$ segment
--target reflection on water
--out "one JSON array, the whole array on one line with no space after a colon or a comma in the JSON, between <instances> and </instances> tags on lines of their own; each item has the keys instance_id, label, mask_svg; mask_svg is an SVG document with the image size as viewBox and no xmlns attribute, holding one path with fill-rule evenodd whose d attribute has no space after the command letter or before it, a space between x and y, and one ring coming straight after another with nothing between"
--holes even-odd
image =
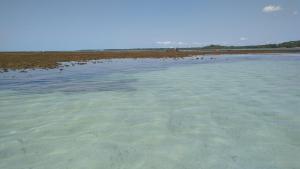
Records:
<instances>
[{"instance_id":1,"label":"reflection on water","mask_svg":"<svg viewBox=\"0 0 300 169\"><path fill-rule=\"evenodd\" d=\"M151 59L121 59L112 61L108 60L98 64L90 64L71 67L65 67L63 71L57 70L40 71L36 70L25 73L11 72L0 74L0 168L12 169L17 168L120 168L234 168L294 169L299 167L300 145L300 55L257 55L211 56L176 59L155 60Z\"/></svg>"},{"instance_id":2,"label":"reflection on water","mask_svg":"<svg viewBox=\"0 0 300 169\"><path fill-rule=\"evenodd\" d=\"M88 62L88 65L83 65L75 67L66 67L61 70L57 69L51 70L42 70L36 71L30 70L25 73L21 71L12 71L8 73L4 73L0 74L1 81L0 82L0 89L6 90L7 89L26 93L61 92L83 92L123 90L135 90L131 84L139 79L128 78L124 77L112 78L109 75L118 73L127 74L150 71L158 71L176 66L186 66L196 64L230 63L234 62L267 60L278 61L283 60L287 61L289 60L294 61L300 59L291 54L283 56L278 54L276 55L264 55L262 58L261 55L229 55L224 57L212 56L198 56L184 59L180 58L176 59L122 59L108 60L100 62ZM65 63L65 65L75 65L72 63ZM91 63L99 63L95 65Z\"/></svg>"}]
</instances>

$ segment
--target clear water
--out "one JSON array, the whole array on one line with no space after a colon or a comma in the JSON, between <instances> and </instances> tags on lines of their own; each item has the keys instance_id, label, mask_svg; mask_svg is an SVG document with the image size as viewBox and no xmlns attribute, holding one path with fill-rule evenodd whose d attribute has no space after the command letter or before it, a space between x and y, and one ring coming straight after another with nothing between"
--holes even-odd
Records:
<instances>
[{"instance_id":1,"label":"clear water","mask_svg":"<svg viewBox=\"0 0 300 169\"><path fill-rule=\"evenodd\" d=\"M7 169L103 169L132 169L136 168L151 169L281 169L300 169L300 54L289 55L285 54L275 55L242 55L217 57L214 59L207 56L203 59L192 58L175 60L171 59L162 60L142 59L107 60L102 63L68 67L63 70L37 70L26 73L12 72L0 74L0 168Z\"/></svg>"}]
</instances>

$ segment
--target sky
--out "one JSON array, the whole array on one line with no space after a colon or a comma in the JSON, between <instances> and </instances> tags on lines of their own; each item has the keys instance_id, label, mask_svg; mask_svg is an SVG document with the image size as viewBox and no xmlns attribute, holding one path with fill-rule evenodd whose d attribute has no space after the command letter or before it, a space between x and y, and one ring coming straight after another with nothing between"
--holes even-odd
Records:
<instances>
[{"instance_id":1,"label":"sky","mask_svg":"<svg viewBox=\"0 0 300 169\"><path fill-rule=\"evenodd\" d=\"M270 43L275 43L294 40L300 40L300 0L180 0L67 0L0 0L0 51L28 51L67 50L133 48L184 47L202 46L211 44L232 45L248 45Z\"/></svg>"}]
</instances>

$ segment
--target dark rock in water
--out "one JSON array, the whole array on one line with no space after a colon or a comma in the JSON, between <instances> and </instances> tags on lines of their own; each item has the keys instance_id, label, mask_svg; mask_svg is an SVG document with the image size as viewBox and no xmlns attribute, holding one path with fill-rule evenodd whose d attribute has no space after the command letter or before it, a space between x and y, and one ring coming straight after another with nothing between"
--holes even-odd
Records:
<instances>
[{"instance_id":1,"label":"dark rock in water","mask_svg":"<svg viewBox=\"0 0 300 169\"><path fill-rule=\"evenodd\" d=\"M86 62L79 62L76 64L82 65L86 64Z\"/></svg>"},{"instance_id":2,"label":"dark rock in water","mask_svg":"<svg viewBox=\"0 0 300 169\"><path fill-rule=\"evenodd\" d=\"M3 69L4 72L8 72L8 69L4 68L6 69Z\"/></svg>"},{"instance_id":3,"label":"dark rock in water","mask_svg":"<svg viewBox=\"0 0 300 169\"><path fill-rule=\"evenodd\" d=\"M205 57L201 57L201 60L205 59L203 58Z\"/></svg>"},{"instance_id":4,"label":"dark rock in water","mask_svg":"<svg viewBox=\"0 0 300 169\"><path fill-rule=\"evenodd\" d=\"M27 71L25 70L21 70L20 73L27 73Z\"/></svg>"},{"instance_id":5,"label":"dark rock in water","mask_svg":"<svg viewBox=\"0 0 300 169\"><path fill-rule=\"evenodd\" d=\"M195 58L198 60L199 58L200 57Z\"/></svg>"},{"instance_id":6,"label":"dark rock in water","mask_svg":"<svg viewBox=\"0 0 300 169\"><path fill-rule=\"evenodd\" d=\"M58 70L62 71L65 69L61 68Z\"/></svg>"},{"instance_id":7,"label":"dark rock in water","mask_svg":"<svg viewBox=\"0 0 300 169\"><path fill-rule=\"evenodd\" d=\"M236 162L238 156L234 155L232 156L231 157L234 162Z\"/></svg>"}]
</instances>

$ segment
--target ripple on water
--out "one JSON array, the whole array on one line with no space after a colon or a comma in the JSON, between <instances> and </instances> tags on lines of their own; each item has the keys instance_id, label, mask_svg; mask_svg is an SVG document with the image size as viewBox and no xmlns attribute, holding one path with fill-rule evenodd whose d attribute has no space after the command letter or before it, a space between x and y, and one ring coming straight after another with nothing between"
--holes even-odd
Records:
<instances>
[{"instance_id":1,"label":"ripple on water","mask_svg":"<svg viewBox=\"0 0 300 169\"><path fill-rule=\"evenodd\" d=\"M276 169L282 168L293 169L299 167L300 145L300 68L300 55L243 55L210 58L211 56L198 59L194 58L171 60L122 60L68 67L63 70L31 71L24 73L9 72L0 76L0 168L10 169L23 168L116 168L168 168L172 169L193 168L255 168Z\"/></svg>"}]
</instances>

